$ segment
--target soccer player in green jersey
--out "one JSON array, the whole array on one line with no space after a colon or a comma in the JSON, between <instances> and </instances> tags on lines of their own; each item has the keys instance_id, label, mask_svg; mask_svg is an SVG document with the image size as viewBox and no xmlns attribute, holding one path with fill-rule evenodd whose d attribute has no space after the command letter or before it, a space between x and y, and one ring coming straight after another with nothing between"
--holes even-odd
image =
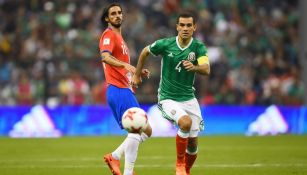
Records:
<instances>
[{"instance_id":1,"label":"soccer player in green jersey","mask_svg":"<svg viewBox=\"0 0 307 175\"><path fill-rule=\"evenodd\" d=\"M193 14L187 13L181 13L177 19L177 27L178 35L174 37L161 39L156 41L152 44L144 48L140 54L135 74L132 79L132 83L135 87L141 83L141 71L145 63L146 59L150 53L155 56L162 55L161 76L158 92L158 105L164 117L170 121L176 123L179 127L176 138L177 161L176 164L176 175L190 175L190 170L197 156L198 146L198 134L203 128L203 121L200 108L197 100L194 94L195 89L193 88L196 73L203 75L209 75L210 71L209 61L205 45L200 41L193 38L193 34L196 29L196 18Z\"/></svg>"}]
</instances>

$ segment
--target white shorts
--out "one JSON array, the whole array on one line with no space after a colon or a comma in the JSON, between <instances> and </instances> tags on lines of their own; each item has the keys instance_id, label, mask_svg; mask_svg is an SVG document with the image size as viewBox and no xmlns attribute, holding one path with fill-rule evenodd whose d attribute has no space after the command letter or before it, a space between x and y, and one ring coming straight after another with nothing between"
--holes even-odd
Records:
<instances>
[{"instance_id":1,"label":"white shorts","mask_svg":"<svg viewBox=\"0 0 307 175\"><path fill-rule=\"evenodd\" d=\"M189 137L197 137L199 132L203 130L204 129L204 125L203 120L201 115L201 111L197 100L196 98L190 100L182 102L178 102L170 99L159 101L158 106L162 113L164 118L178 125L178 121L182 116L187 115L192 119L192 124Z\"/></svg>"}]
</instances>

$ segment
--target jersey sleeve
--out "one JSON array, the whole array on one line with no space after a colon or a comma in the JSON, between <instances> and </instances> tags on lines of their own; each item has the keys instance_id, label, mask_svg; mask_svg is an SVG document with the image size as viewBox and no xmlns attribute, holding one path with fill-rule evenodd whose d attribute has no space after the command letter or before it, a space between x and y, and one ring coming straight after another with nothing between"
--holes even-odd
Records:
<instances>
[{"instance_id":1,"label":"jersey sleeve","mask_svg":"<svg viewBox=\"0 0 307 175\"><path fill-rule=\"evenodd\" d=\"M106 32L104 33L103 33L100 39L99 45L100 51L100 53L105 52L109 52L110 54L112 53L114 48L115 42L113 38L113 33L111 32Z\"/></svg>"},{"instance_id":2,"label":"jersey sleeve","mask_svg":"<svg viewBox=\"0 0 307 175\"><path fill-rule=\"evenodd\" d=\"M164 39L159 39L161 40L158 40L153 43L149 46L149 49L150 53L154 55L155 56L156 56L162 53L165 47L165 44Z\"/></svg>"},{"instance_id":3,"label":"jersey sleeve","mask_svg":"<svg viewBox=\"0 0 307 175\"><path fill-rule=\"evenodd\" d=\"M208 64L209 66L209 59L207 51L207 49L204 44L200 44L197 51L198 52L197 54L198 58L197 59L198 65Z\"/></svg>"}]
</instances>

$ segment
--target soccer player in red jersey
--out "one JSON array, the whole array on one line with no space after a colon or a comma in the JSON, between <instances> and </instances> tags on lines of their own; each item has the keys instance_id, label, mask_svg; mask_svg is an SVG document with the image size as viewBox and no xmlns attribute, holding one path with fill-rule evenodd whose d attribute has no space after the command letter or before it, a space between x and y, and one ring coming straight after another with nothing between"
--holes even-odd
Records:
<instances>
[{"instance_id":1,"label":"soccer player in red jersey","mask_svg":"<svg viewBox=\"0 0 307 175\"><path fill-rule=\"evenodd\" d=\"M100 40L99 45L101 58L105 75L106 81L108 85L107 90L107 101L119 126L123 128L121 121L123 113L128 109L132 107L140 107L138 102L134 94L131 84L131 80L132 76L135 72L135 67L130 64L129 50L121 34L121 26L123 19L122 9L120 5L121 4L113 3L104 8L101 18L102 22L106 28L102 34ZM125 155L125 162L124 175L133 175L134 164L136 160L139 144L151 136L152 130L150 125L148 124L147 128L141 133L130 133L117 149L111 153L104 156L105 161L114 175L121 175L120 166L120 159L123 154ZM149 71L146 69L142 69L142 75L149 77Z\"/></svg>"}]
</instances>

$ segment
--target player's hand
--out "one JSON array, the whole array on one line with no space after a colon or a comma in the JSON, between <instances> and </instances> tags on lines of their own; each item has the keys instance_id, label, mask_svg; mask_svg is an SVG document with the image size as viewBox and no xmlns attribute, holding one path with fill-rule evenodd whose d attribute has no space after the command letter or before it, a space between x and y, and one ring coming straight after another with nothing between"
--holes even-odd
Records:
<instances>
[{"instance_id":1,"label":"player's hand","mask_svg":"<svg viewBox=\"0 0 307 175\"><path fill-rule=\"evenodd\" d=\"M134 74L131 81L132 86L138 88L138 86L142 81L141 76L138 76Z\"/></svg>"},{"instance_id":2,"label":"player's hand","mask_svg":"<svg viewBox=\"0 0 307 175\"><path fill-rule=\"evenodd\" d=\"M148 80L150 77L150 71L147 69L142 69L141 74L142 77L146 77Z\"/></svg>"},{"instance_id":3,"label":"player's hand","mask_svg":"<svg viewBox=\"0 0 307 175\"><path fill-rule=\"evenodd\" d=\"M125 69L133 74L135 73L136 68L133 66L127 63L125 63L124 66Z\"/></svg>"},{"instance_id":4,"label":"player's hand","mask_svg":"<svg viewBox=\"0 0 307 175\"><path fill-rule=\"evenodd\" d=\"M188 71L194 71L195 69L195 65L192 65L194 64L189 61L185 60L183 60L182 63L183 67Z\"/></svg>"}]
</instances>

